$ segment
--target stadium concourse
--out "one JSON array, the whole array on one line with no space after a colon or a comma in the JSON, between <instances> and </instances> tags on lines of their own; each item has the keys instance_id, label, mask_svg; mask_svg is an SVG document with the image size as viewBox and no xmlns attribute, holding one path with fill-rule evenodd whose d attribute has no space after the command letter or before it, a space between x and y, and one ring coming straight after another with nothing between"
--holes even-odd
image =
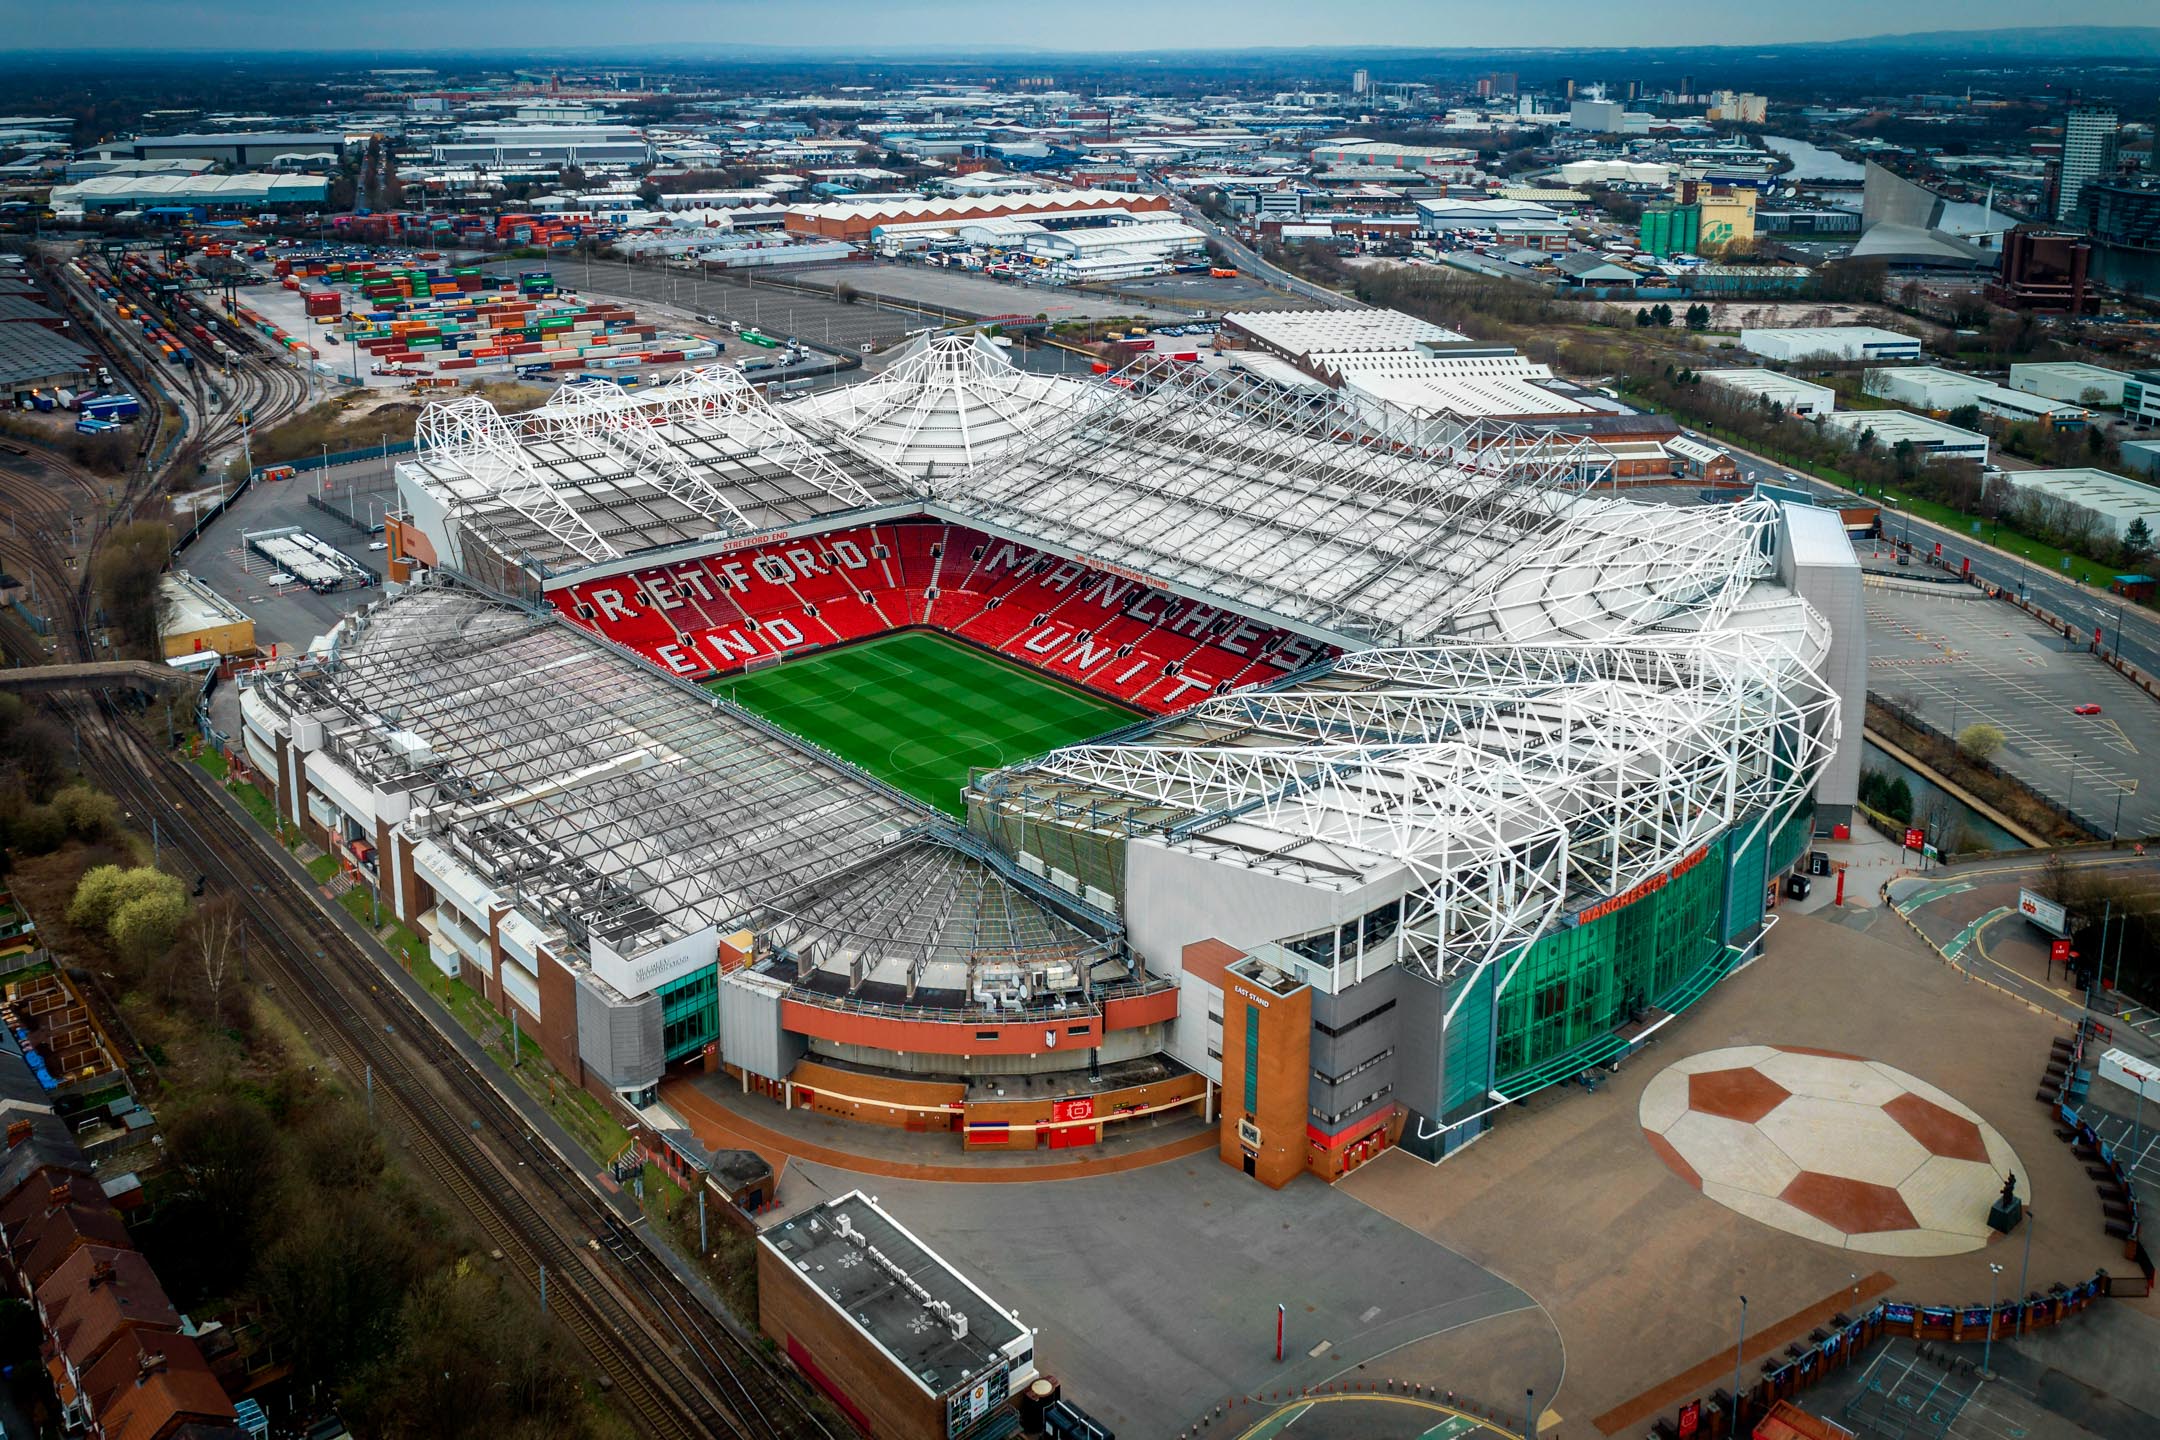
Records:
<instances>
[{"instance_id":1,"label":"stadium concourse","mask_svg":"<svg viewBox=\"0 0 2160 1440\"><path fill-rule=\"evenodd\" d=\"M429 408L389 523L391 594L300 658L246 676L237 758L428 942L434 961L513 1012L564 1072L658 1130L680 1123L656 1102L663 1075L722 1072L744 1091L862 1122L955 1133L954 1149L1088 1146L1113 1128L1201 1118L1225 1159L1274 1186L1307 1169L1332 1179L1397 1143L1435 1161L1481 1133L1507 1103L1635 1048L1762 944L1777 883L1817 825L1843 816L1857 780L1857 732L1840 724L1864 674L1857 570L1837 515L1767 498L1669 505L1615 490L1609 454L1564 430L1405 414L1213 365L1150 361L1103 380L1027 374L980 335L928 335L873 380L776 406L730 370L693 371L641 393L575 382L516 418L469 398Z\"/></svg>"}]
</instances>

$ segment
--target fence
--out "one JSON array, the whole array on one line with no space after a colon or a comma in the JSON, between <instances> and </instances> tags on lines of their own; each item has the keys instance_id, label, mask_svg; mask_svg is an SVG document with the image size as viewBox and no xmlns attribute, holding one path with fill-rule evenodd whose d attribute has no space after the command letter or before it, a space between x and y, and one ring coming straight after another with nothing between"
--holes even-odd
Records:
<instances>
[{"instance_id":1,"label":"fence","mask_svg":"<svg viewBox=\"0 0 2160 1440\"><path fill-rule=\"evenodd\" d=\"M373 459L384 459L394 455L412 453L417 449L416 441L406 440L352 450L313 455L293 460L256 466L253 477L260 479L266 470L283 467L299 473Z\"/></svg>"},{"instance_id":2,"label":"fence","mask_svg":"<svg viewBox=\"0 0 2160 1440\"><path fill-rule=\"evenodd\" d=\"M207 529L211 524L239 501L247 492L255 477L249 474L242 478L229 494L222 495L214 505L197 510L195 519L189 528L176 542L173 552L176 556L186 551Z\"/></svg>"},{"instance_id":3,"label":"fence","mask_svg":"<svg viewBox=\"0 0 2160 1440\"><path fill-rule=\"evenodd\" d=\"M2045 808L2057 818L2091 837L2104 840L2110 833L2105 824L2090 819L2039 791L2028 782L1991 761L1961 752L1963 762L2001 780L2032 802ZM1869 694L1869 704L1880 709L1911 730L1955 747L1957 739L1902 705L1879 694Z\"/></svg>"}]
</instances>

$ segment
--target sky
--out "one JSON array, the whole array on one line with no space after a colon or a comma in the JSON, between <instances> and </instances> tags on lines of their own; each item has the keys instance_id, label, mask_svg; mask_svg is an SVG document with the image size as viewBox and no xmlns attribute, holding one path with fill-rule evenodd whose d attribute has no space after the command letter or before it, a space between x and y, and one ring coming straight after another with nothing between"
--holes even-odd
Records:
<instances>
[{"instance_id":1,"label":"sky","mask_svg":"<svg viewBox=\"0 0 2160 1440\"><path fill-rule=\"evenodd\" d=\"M1088 51L1287 46L1537 47L1719 45L1842 39L1875 34L2033 25L2133 25L2160 20L2149 0L2059 0L2039 11L2027 0L1816 0L1806 5L1706 3L1702 0L1538 0L1528 4L1489 0L1230 0L884 0L455 0L336 0L316 5L277 0L101 0L58 5L49 0L0 0L0 17L15 16L0 33L27 39L38 49L362 50L738 44L795 47L1009 47Z\"/></svg>"}]
</instances>

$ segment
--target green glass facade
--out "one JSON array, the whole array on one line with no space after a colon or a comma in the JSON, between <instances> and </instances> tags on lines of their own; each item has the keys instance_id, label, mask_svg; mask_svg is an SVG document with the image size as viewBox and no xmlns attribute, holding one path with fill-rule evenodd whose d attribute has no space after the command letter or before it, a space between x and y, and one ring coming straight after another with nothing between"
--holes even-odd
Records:
<instances>
[{"instance_id":1,"label":"green glass facade","mask_svg":"<svg viewBox=\"0 0 2160 1440\"><path fill-rule=\"evenodd\" d=\"M663 1004L663 1036L665 1059L671 1063L697 1053L703 1046L717 1038L717 967L708 967L662 986L656 991Z\"/></svg>"},{"instance_id":2,"label":"green glass facade","mask_svg":"<svg viewBox=\"0 0 2160 1440\"><path fill-rule=\"evenodd\" d=\"M1595 920L1552 932L1534 944L1497 1000L1495 1070L1500 1086L1611 1032L1634 1011L1653 1007L1718 956L1724 945L1718 922L1726 871L1726 839L1720 838L1701 861L1652 893Z\"/></svg>"}]
</instances>

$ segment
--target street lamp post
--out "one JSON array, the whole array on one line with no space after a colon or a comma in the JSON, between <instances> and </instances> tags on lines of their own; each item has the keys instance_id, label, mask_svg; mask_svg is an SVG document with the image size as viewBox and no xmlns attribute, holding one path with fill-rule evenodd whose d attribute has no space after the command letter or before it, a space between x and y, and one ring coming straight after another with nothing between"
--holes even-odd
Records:
<instances>
[{"instance_id":1,"label":"street lamp post","mask_svg":"<svg viewBox=\"0 0 2160 1440\"><path fill-rule=\"evenodd\" d=\"M1991 1296L1981 1370L1983 1379L1992 1375L1990 1363L1993 1337L1995 1328L1997 1304L1999 1300L1999 1281L2004 1267L1991 1261L1988 1266L1991 1273Z\"/></svg>"},{"instance_id":2,"label":"street lamp post","mask_svg":"<svg viewBox=\"0 0 2160 1440\"><path fill-rule=\"evenodd\" d=\"M1741 1379L1744 1356L1747 1310L1747 1297L1743 1294L1739 1299L1739 1314L1738 1337L1736 1344L1735 1373L1732 1403L1732 1423L1731 1434L1739 1434L1741 1397Z\"/></svg>"}]
</instances>

